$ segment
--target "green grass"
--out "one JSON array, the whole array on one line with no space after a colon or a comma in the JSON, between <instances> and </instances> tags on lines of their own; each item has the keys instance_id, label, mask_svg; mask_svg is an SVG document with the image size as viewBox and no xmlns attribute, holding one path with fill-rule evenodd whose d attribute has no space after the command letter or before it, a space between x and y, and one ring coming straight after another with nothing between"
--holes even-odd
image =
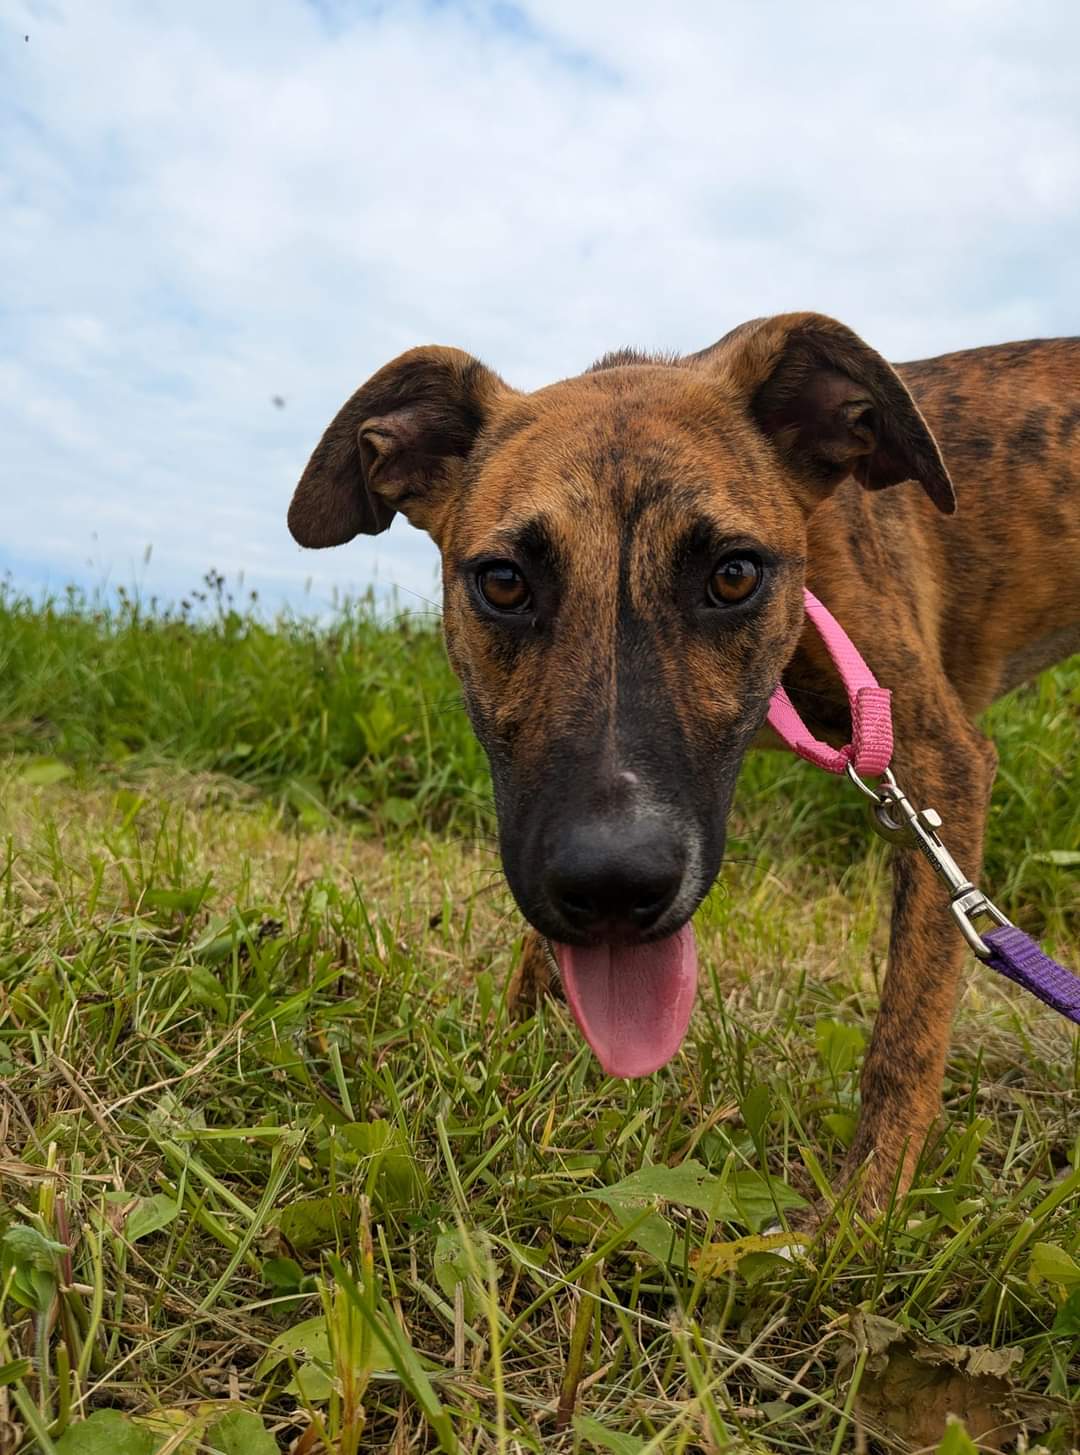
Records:
<instances>
[{"instance_id":1,"label":"green grass","mask_svg":"<svg viewBox=\"0 0 1080 1455\"><path fill-rule=\"evenodd\" d=\"M50 605L0 597L0 1165L0 1449L261 1450L259 1431L308 1451L848 1451L937 1445L888 1402L905 1375L907 1412L998 1411L1012 1444L1025 1408L1046 1449L1071 1449L1080 1358L1080 1151L1076 1041L1062 1020L971 966L945 1086L945 1116L910 1197L868 1226L847 1205L796 1262L743 1243L836 1170L854 1122L859 1047L871 1024L884 953L888 863L853 792L780 755L756 755L742 776L729 865L697 919L707 984L684 1051L669 1068L639 1084L605 1080L558 1003L521 1025L508 1020L502 994L522 933L492 852L488 781L435 632L425 624L379 621L363 603L325 623L261 622L217 588L198 616L73 599ZM1073 664L995 708L990 725L1003 755L983 882L1005 908L1075 964L1080 958L1080 869L1047 857L1080 845L1080 670ZM957 1351L983 1343L1008 1350L1008 1388ZM723 1244L711 1277L695 1255ZM943 1387L939 1358L962 1366Z\"/></svg>"},{"instance_id":2,"label":"green grass","mask_svg":"<svg viewBox=\"0 0 1080 1455\"><path fill-rule=\"evenodd\" d=\"M0 587L0 747L52 756L80 768L168 761L189 769L224 774L278 796L315 823L331 813L380 827L418 825L474 829L487 818L490 794L484 757L472 735L430 616L401 615L389 629L374 616L370 599L343 606L328 627L298 618L265 623L252 608L237 610L222 578L210 573L205 587L172 612L158 612L121 592L113 605L72 592L60 601L38 603Z\"/></svg>"}]
</instances>

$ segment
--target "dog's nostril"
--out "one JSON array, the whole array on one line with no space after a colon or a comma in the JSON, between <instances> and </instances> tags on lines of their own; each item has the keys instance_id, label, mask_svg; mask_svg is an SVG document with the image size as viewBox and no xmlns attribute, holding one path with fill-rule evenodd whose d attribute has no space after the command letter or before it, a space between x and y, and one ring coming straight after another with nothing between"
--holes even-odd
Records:
<instances>
[{"instance_id":1,"label":"dog's nostril","mask_svg":"<svg viewBox=\"0 0 1080 1455\"><path fill-rule=\"evenodd\" d=\"M654 923L669 906L673 899L678 886L677 882L657 897L646 903L642 903L632 906L631 914L640 927L645 928Z\"/></svg>"},{"instance_id":2,"label":"dog's nostril","mask_svg":"<svg viewBox=\"0 0 1080 1455\"><path fill-rule=\"evenodd\" d=\"M673 903L681 887L685 857L680 841L655 824L624 824L613 828L606 824L585 823L567 829L550 862L545 884L552 907L574 930L608 932L622 928L640 932L649 930Z\"/></svg>"},{"instance_id":3,"label":"dog's nostril","mask_svg":"<svg viewBox=\"0 0 1080 1455\"><path fill-rule=\"evenodd\" d=\"M588 916L594 914L594 905L590 899L582 895L576 895L563 891L561 895L561 903L564 909L568 910L573 916Z\"/></svg>"}]
</instances>

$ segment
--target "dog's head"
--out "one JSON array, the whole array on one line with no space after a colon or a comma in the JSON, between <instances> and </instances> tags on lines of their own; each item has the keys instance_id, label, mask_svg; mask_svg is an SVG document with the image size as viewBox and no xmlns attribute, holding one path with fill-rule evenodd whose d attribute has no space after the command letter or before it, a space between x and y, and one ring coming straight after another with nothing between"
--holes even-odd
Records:
<instances>
[{"instance_id":1,"label":"dog's head","mask_svg":"<svg viewBox=\"0 0 1080 1455\"><path fill-rule=\"evenodd\" d=\"M954 509L952 488L936 445L905 387L890 366L846 327L819 314L793 314L748 323L700 354L677 361L615 353L581 376L529 393L516 392L478 361L453 348L417 348L386 365L353 395L327 429L297 488L289 513L290 530L302 545L324 547L383 531L398 511L434 538L443 559L445 637L472 722L491 762L505 876L526 919L557 946L573 1009L608 1067L637 1075L668 1058L684 1030L694 985L689 920L719 871L736 772L801 633L807 519L817 504L849 474L873 491L914 477L942 511Z\"/></svg>"}]
</instances>

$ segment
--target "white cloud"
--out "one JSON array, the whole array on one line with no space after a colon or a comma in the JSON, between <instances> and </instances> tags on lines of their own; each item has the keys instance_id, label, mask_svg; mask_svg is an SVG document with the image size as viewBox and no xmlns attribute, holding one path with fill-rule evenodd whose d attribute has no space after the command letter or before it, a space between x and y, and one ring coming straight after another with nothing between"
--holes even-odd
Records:
<instances>
[{"instance_id":1,"label":"white cloud","mask_svg":"<svg viewBox=\"0 0 1080 1455\"><path fill-rule=\"evenodd\" d=\"M619 343L696 349L743 318L786 307L818 307L844 318L894 358L1005 338L1078 331L1080 10L1047 0L915 0L903 8L771 0L752 6L528 0L518 8L481 3L233 4L11 3L0 63L2 146L0 261L6 364L0 364L0 407L6 446L0 551L26 578L47 568L54 584L92 557L123 577L149 541L156 548L149 582L176 593L213 565L280 596L381 580L431 596L435 553L400 521L389 535L338 552L303 555L283 529L288 493L325 423L355 385L405 346L435 340L469 348L526 388L572 372Z\"/></svg>"}]
</instances>

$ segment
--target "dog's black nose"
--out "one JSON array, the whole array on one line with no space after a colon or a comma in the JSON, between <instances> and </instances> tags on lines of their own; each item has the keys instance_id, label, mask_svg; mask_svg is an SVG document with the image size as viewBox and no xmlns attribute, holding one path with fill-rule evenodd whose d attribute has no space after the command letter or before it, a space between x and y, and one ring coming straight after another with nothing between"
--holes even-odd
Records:
<instances>
[{"instance_id":1,"label":"dog's black nose","mask_svg":"<svg viewBox=\"0 0 1080 1455\"><path fill-rule=\"evenodd\" d=\"M572 825L563 830L548 863L545 886L552 909L576 932L595 934L621 934L648 931L673 903L681 885L686 862L682 844L672 831L657 821L626 822L595 820Z\"/></svg>"}]
</instances>

